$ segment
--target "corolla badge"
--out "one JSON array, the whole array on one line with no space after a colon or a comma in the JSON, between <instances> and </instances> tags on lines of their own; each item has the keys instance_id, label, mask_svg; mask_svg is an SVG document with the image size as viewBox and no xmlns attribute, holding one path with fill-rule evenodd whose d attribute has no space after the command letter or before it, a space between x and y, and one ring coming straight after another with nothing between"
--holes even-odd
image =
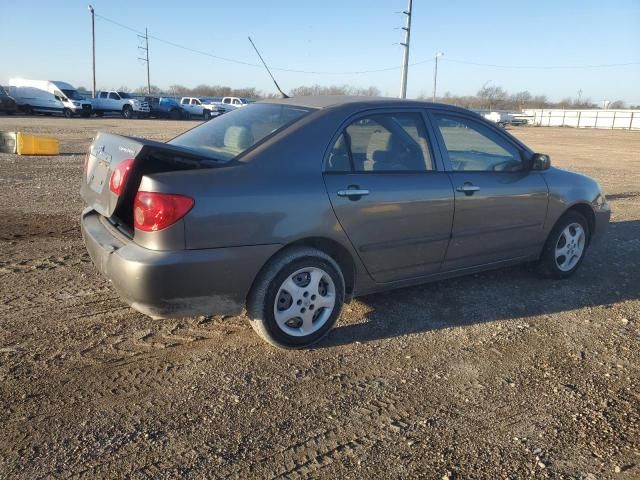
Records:
<instances>
[{"instance_id":1,"label":"corolla badge","mask_svg":"<svg viewBox=\"0 0 640 480\"><path fill-rule=\"evenodd\" d=\"M130 155L135 155L135 154L134 150L123 146L120 146L117 148L121 151Z\"/></svg>"}]
</instances>

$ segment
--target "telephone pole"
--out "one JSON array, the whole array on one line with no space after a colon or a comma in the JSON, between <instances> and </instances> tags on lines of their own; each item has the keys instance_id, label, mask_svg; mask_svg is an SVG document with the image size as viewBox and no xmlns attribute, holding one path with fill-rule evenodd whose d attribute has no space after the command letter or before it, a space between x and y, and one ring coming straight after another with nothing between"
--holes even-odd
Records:
<instances>
[{"instance_id":1,"label":"telephone pole","mask_svg":"<svg viewBox=\"0 0 640 480\"><path fill-rule=\"evenodd\" d=\"M146 62L147 70L147 74L148 94L151 95L150 80L150 70L149 53L148 34L148 30L149 29L145 28L145 36L138 35L139 38L145 40L145 47L139 46L138 48L144 52L144 58L137 57L140 60Z\"/></svg>"},{"instance_id":2,"label":"telephone pole","mask_svg":"<svg viewBox=\"0 0 640 480\"><path fill-rule=\"evenodd\" d=\"M400 98L406 98L406 93L408 69L409 54L410 34L411 25L412 7L412 0L408 0L408 6L407 10L402 13L406 15L406 27L401 28L405 31L405 37L404 42L400 44L404 47L403 56L403 64L402 68L401 79Z\"/></svg>"},{"instance_id":3,"label":"telephone pole","mask_svg":"<svg viewBox=\"0 0 640 480\"><path fill-rule=\"evenodd\" d=\"M441 52L440 52L435 55L434 60L434 73L433 88L433 92L432 101L435 102L436 100L437 81L438 65L438 58L443 56L445 54Z\"/></svg>"},{"instance_id":4,"label":"telephone pole","mask_svg":"<svg viewBox=\"0 0 640 480\"><path fill-rule=\"evenodd\" d=\"M92 36L92 97L96 98L95 97L96 91L96 82L95 59L95 17L93 5L89 5L88 8L91 14Z\"/></svg>"}]
</instances>

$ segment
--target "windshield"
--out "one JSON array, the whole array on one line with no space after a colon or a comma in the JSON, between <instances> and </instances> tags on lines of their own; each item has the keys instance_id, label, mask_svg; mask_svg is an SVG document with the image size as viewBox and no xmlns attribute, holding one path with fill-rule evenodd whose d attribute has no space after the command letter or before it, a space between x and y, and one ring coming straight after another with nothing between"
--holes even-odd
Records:
<instances>
[{"instance_id":1,"label":"windshield","mask_svg":"<svg viewBox=\"0 0 640 480\"><path fill-rule=\"evenodd\" d=\"M130 99L134 98L132 95L126 92L119 92L121 91L117 92L122 99Z\"/></svg>"},{"instance_id":2,"label":"windshield","mask_svg":"<svg viewBox=\"0 0 640 480\"><path fill-rule=\"evenodd\" d=\"M84 97L76 90L63 89L61 90L68 99L73 100L84 100Z\"/></svg>"},{"instance_id":3,"label":"windshield","mask_svg":"<svg viewBox=\"0 0 640 480\"><path fill-rule=\"evenodd\" d=\"M194 149L206 156L221 161L228 161L245 151L270 134L290 124L299 119L310 111L301 107L273 104L254 104L241 109L234 110L207 122L173 139L168 143Z\"/></svg>"}]
</instances>

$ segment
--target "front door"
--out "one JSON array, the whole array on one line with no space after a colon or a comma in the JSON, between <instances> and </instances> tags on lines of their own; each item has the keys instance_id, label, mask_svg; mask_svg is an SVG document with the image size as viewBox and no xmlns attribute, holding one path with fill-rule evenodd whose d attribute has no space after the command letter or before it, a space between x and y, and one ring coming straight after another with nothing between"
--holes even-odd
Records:
<instances>
[{"instance_id":1,"label":"front door","mask_svg":"<svg viewBox=\"0 0 640 480\"><path fill-rule=\"evenodd\" d=\"M447 271L524 258L537 252L544 240L543 230L548 200L548 187L540 173L529 169L521 149L506 136L470 116L438 111L431 113L443 156L448 165L455 194L455 214L451 240L443 267Z\"/></svg>"},{"instance_id":2,"label":"front door","mask_svg":"<svg viewBox=\"0 0 640 480\"><path fill-rule=\"evenodd\" d=\"M447 173L436 167L422 115L419 111L372 114L358 118L341 132L327 158L324 177L329 197L338 220L373 279L381 283L424 276L439 271L449 240L453 218L453 191Z\"/></svg>"}]
</instances>

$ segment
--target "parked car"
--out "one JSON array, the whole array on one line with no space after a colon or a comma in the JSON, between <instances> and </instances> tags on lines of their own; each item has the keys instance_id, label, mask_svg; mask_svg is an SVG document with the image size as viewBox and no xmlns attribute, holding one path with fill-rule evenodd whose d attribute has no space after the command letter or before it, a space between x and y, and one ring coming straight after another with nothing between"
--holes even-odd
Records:
<instances>
[{"instance_id":1,"label":"parked car","mask_svg":"<svg viewBox=\"0 0 640 480\"><path fill-rule=\"evenodd\" d=\"M195 117L202 118L205 120L209 120L224 113L218 106L210 104L203 104L199 98L191 97L182 97L180 103L181 107L187 111L190 117Z\"/></svg>"},{"instance_id":2,"label":"parked car","mask_svg":"<svg viewBox=\"0 0 640 480\"><path fill-rule=\"evenodd\" d=\"M167 143L100 133L90 148L80 193L86 205L81 221L84 242L94 263L132 307L155 318L240 313L245 306L253 327L265 340L282 347L304 347L320 339L332 328L346 300L361 295L526 262L536 262L540 273L553 278L567 278L579 268L591 243L603 234L610 217L610 208L597 182L586 176L551 167L548 155L534 152L516 138L473 112L452 106L415 101L353 97L304 97L264 101L237 109L182 134Z\"/></svg>"},{"instance_id":3,"label":"parked car","mask_svg":"<svg viewBox=\"0 0 640 480\"><path fill-rule=\"evenodd\" d=\"M92 101L93 105L93 110L97 116L101 117L106 113L120 113L123 118L128 119L136 117L141 118L148 117L150 112L149 104L146 101L136 98L130 93L121 91L98 91Z\"/></svg>"},{"instance_id":4,"label":"parked car","mask_svg":"<svg viewBox=\"0 0 640 480\"><path fill-rule=\"evenodd\" d=\"M176 120L188 118L188 112L179 105L177 101L172 98L166 97L144 97L144 101L148 103L150 110L150 116L158 118L168 118Z\"/></svg>"},{"instance_id":5,"label":"parked car","mask_svg":"<svg viewBox=\"0 0 640 480\"><path fill-rule=\"evenodd\" d=\"M0 111L6 114L10 115L14 113L18 110L17 104L14 98L8 95L5 89L0 85Z\"/></svg>"},{"instance_id":6,"label":"parked car","mask_svg":"<svg viewBox=\"0 0 640 480\"><path fill-rule=\"evenodd\" d=\"M40 113L50 115L58 113L70 118L76 115L86 117L91 115L92 107L91 102L78 92L72 85L60 81L34 80L18 78L9 79L9 92L14 98L18 105L19 109L28 114Z\"/></svg>"},{"instance_id":7,"label":"parked car","mask_svg":"<svg viewBox=\"0 0 640 480\"><path fill-rule=\"evenodd\" d=\"M213 105L215 105L222 109L225 112L231 111L237 108L243 107L250 104L254 102L254 100L238 97L224 97L218 101L209 102Z\"/></svg>"}]
</instances>

